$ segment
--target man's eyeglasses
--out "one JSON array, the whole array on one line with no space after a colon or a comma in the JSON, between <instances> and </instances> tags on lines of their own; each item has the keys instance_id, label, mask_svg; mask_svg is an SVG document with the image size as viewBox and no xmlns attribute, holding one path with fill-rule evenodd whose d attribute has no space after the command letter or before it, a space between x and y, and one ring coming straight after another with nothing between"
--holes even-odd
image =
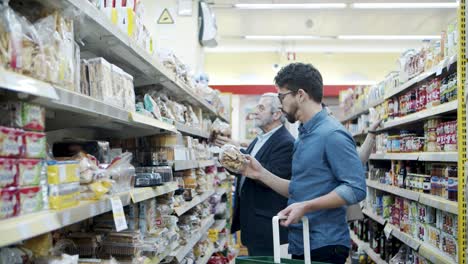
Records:
<instances>
[{"instance_id":1,"label":"man's eyeglasses","mask_svg":"<svg viewBox=\"0 0 468 264\"><path fill-rule=\"evenodd\" d=\"M282 93L278 93L278 97L280 101L281 103L287 95L292 93L296 93L293 91L288 91L290 92Z\"/></svg>"}]
</instances>

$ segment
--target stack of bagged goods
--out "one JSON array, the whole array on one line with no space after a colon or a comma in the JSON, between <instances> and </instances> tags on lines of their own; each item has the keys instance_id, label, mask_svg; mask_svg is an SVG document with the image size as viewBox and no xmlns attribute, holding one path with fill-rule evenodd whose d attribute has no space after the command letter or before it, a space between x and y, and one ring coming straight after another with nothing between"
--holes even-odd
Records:
<instances>
[{"instance_id":1,"label":"stack of bagged goods","mask_svg":"<svg viewBox=\"0 0 468 264\"><path fill-rule=\"evenodd\" d=\"M78 78L80 69L77 65L77 57L79 59L79 47L74 41L74 27L72 19L57 11L29 9L15 1L9 2L15 9L20 11L25 17L20 16L11 8L7 5L2 6L0 13L0 32L2 32L0 44L0 65L6 69L10 70L58 85L62 88L75 91L80 91Z\"/></svg>"},{"instance_id":2,"label":"stack of bagged goods","mask_svg":"<svg viewBox=\"0 0 468 264\"><path fill-rule=\"evenodd\" d=\"M0 219L2 219L39 211L47 207L47 190L46 181L44 173L44 160L46 157L46 136L44 132L45 128L45 110L43 107L23 102L13 101L0 103L0 108L3 114L0 118L0 191L1 195L0 208Z\"/></svg>"},{"instance_id":3,"label":"stack of bagged goods","mask_svg":"<svg viewBox=\"0 0 468 264\"><path fill-rule=\"evenodd\" d=\"M153 43L153 39L149 31L143 23L143 17L145 8L141 0L119 0L115 1L99 0L88 0L97 8L103 12L106 17L110 20L112 24L119 28L123 32L127 34L132 40L136 42L138 46L146 51L150 55L154 55Z\"/></svg>"},{"instance_id":4,"label":"stack of bagged goods","mask_svg":"<svg viewBox=\"0 0 468 264\"><path fill-rule=\"evenodd\" d=\"M136 112L135 103L135 95L133 83L133 77L115 65L109 63L103 58L92 58L94 59L82 60L81 63L81 71L82 69L81 80L80 93L84 94L103 102L131 112Z\"/></svg>"}]
</instances>

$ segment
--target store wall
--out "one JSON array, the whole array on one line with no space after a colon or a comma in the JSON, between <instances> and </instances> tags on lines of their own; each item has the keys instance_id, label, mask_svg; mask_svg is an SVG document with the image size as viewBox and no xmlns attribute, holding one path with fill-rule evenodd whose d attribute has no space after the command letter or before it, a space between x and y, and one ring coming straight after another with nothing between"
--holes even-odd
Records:
<instances>
[{"instance_id":1,"label":"store wall","mask_svg":"<svg viewBox=\"0 0 468 264\"><path fill-rule=\"evenodd\" d=\"M178 16L178 0L141 0L145 8L143 22L152 34L154 41L154 45L156 49L164 48L172 50L183 63L188 64L195 74L202 72L204 64L203 57L203 49L198 41L198 1L192 1L192 16ZM165 8L167 8L174 21L174 24L158 24L158 20Z\"/></svg>"},{"instance_id":2,"label":"store wall","mask_svg":"<svg viewBox=\"0 0 468 264\"><path fill-rule=\"evenodd\" d=\"M300 53L296 55L296 61L312 63L320 70L323 76L325 84L344 84L349 85L358 83L362 81L372 81L376 82L380 81L391 71L397 69L396 62L399 54L359 53L332 53L328 54L318 53ZM283 65L293 62L286 59L286 57L278 53L205 53L205 71L210 75L210 82L212 85L255 84L272 84L276 71L273 66L274 64Z\"/></svg>"}]
</instances>

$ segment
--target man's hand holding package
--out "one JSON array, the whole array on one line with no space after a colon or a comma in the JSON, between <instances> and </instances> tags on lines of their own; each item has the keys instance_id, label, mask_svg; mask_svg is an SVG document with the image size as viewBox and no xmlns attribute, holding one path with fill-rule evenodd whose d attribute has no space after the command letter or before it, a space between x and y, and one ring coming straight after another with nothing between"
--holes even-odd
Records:
<instances>
[{"instance_id":1,"label":"man's hand holding package","mask_svg":"<svg viewBox=\"0 0 468 264\"><path fill-rule=\"evenodd\" d=\"M230 138L224 136L218 135L217 135L214 142L216 146L221 147L222 147L227 144L235 145Z\"/></svg>"}]
</instances>

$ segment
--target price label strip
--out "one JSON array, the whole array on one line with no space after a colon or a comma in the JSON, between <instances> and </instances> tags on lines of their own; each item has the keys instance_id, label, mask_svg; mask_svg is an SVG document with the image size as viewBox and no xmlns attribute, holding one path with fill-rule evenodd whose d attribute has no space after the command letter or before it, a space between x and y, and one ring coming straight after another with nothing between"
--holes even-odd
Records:
<instances>
[{"instance_id":1,"label":"price label strip","mask_svg":"<svg viewBox=\"0 0 468 264\"><path fill-rule=\"evenodd\" d=\"M388 224L384 227L384 233L387 239L389 239L390 236L393 230L392 226Z\"/></svg>"},{"instance_id":2,"label":"price label strip","mask_svg":"<svg viewBox=\"0 0 468 264\"><path fill-rule=\"evenodd\" d=\"M127 222L125 216L122 203L120 199L121 198L117 196L115 197L110 198L112 209L114 221L116 228L117 232L119 232L128 228Z\"/></svg>"}]
</instances>

